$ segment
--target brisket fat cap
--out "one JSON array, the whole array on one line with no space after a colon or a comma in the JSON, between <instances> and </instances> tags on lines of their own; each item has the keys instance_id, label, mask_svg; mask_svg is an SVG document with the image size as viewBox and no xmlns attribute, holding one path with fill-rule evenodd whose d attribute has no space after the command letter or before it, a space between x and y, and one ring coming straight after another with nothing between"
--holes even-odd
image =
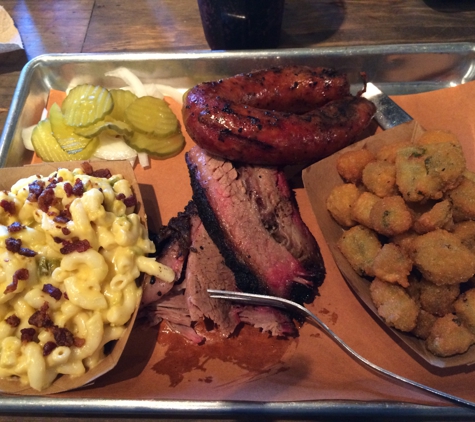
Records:
<instances>
[{"instance_id":1,"label":"brisket fat cap","mask_svg":"<svg viewBox=\"0 0 475 422\"><path fill-rule=\"evenodd\" d=\"M325 276L324 263L317 243L300 216L295 199L283 173L276 168L237 164L211 155L199 147L194 147L185 155L190 174L194 201L206 229L235 275L238 289L249 292L268 294L291 299L300 303L312 301Z\"/></svg>"}]
</instances>

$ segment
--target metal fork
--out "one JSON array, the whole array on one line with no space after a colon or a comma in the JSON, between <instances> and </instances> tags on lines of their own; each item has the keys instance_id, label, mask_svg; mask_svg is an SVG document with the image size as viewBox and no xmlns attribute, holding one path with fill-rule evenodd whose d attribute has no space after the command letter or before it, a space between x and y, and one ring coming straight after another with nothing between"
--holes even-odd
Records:
<instances>
[{"instance_id":1,"label":"metal fork","mask_svg":"<svg viewBox=\"0 0 475 422\"><path fill-rule=\"evenodd\" d=\"M373 370L386 376L433 394L449 400L456 403L472 407L475 407L475 402L469 401L422 384L389 371L374 364L359 354L350 347L339 337L320 319L306 308L298 303L282 298L264 295L218 290L208 289L211 298L228 300L251 305L270 306L284 309L292 312L296 312L303 316L314 325L320 328L343 349L351 356Z\"/></svg>"}]
</instances>

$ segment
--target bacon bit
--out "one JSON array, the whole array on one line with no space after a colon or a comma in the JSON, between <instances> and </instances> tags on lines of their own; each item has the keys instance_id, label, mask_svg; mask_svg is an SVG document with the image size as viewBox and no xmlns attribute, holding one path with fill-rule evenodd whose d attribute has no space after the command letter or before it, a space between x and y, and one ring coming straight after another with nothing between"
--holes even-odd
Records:
<instances>
[{"instance_id":1,"label":"bacon bit","mask_svg":"<svg viewBox=\"0 0 475 422\"><path fill-rule=\"evenodd\" d=\"M45 182L41 180L36 180L28 185L29 189L29 194L27 198L30 202L37 202L39 197L43 191L43 190L45 186Z\"/></svg>"},{"instance_id":2,"label":"bacon bit","mask_svg":"<svg viewBox=\"0 0 475 422\"><path fill-rule=\"evenodd\" d=\"M85 339L76 337L74 339L74 346L79 348L85 345L86 342Z\"/></svg>"},{"instance_id":3,"label":"bacon bit","mask_svg":"<svg viewBox=\"0 0 475 422\"><path fill-rule=\"evenodd\" d=\"M74 345L74 337L72 333L66 328L62 328L57 326L53 326L51 330L56 341L57 345L62 346L70 347Z\"/></svg>"},{"instance_id":4,"label":"bacon bit","mask_svg":"<svg viewBox=\"0 0 475 422\"><path fill-rule=\"evenodd\" d=\"M14 314L11 315L5 319L5 322L12 327L18 327L21 322L20 318Z\"/></svg>"},{"instance_id":5,"label":"bacon bit","mask_svg":"<svg viewBox=\"0 0 475 422\"><path fill-rule=\"evenodd\" d=\"M52 352L56 347L57 349L57 345L55 342L49 341L43 345L43 356L47 356L52 353Z\"/></svg>"},{"instance_id":6,"label":"bacon bit","mask_svg":"<svg viewBox=\"0 0 475 422\"><path fill-rule=\"evenodd\" d=\"M40 309L33 313L28 320L28 323L33 326L40 328L46 328L53 327L54 323L47 312L49 308L48 302L45 302Z\"/></svg>"},{"instance_id":7,"label":"bacon bit","mask_svg":"<svg viewBox=\"0 0 475 422\"><path fill-rule=\"evenodd\" d=\"M91 164L88 162L83 162L82 164L81 162L81 167L85 174L90 175L93 173L93 169Z\"/></svg>"},{"instance_id":8,"label":"bacon bit","mask_svg":"<svg viewBox=\"0 0 475 422\"><path fill-rule=\"evenodd\" d=\"M84 186L81 180L80 179L76 179L75 183L72 190L73 194L78 197L82 197L83 194L85 189L84 190Z\"/></svg>"},{"instance_id":9,"label":"bacon bit","mask_svg":"<svg viewBox=\"0 0 475 422\"><path fill-rule=\"evenodd\" d=\"M30 249L21 247L18 252L20 256L21 255L27 257L33 257L37 255L37 252L34 251Z\"/></svg>"},{"instance_id":10,"label":"bacon bit","mask_svg":"<svg viewBox=\"0 0 475 422\"><path fill-rule=\"evenodd\" d=\"M67 241L63 241L63 246L60 250L61 253L65 255L74 252L84 252L91 248L91 246L88 240L84 240L76 240L72 242Z\"/></svg>"},{"instance_id":11,"label":"bacon bit","mask_svg":"<svg viewBox=\"0 0 475 422\"><path fill-rule=\"evenodd\" d=\"M12 281L12 283L7 286L3 294L7 294L13 292L17 289L19 280L27 280L29 276L29 272L27 269L23 268L18 270L13 274Z\"/></svg>"},{"instance_id":12,"label":"bacon bit","mask_svg":"<svg viewBox=\"0 0 475 422\"><path fill-rule=\"evenodd\" d=\"M25 328L20 330L21 335L21 339L22 343L24 343L33 341L36 334L36 330L33 328Z\"/></svg>"},{"instance_id":13,"label":"bacon bit","mask_svg":"<svg viewBox=\"0 0 475 422\"><path fill-rule=\"evenodd\" d=\"M21 247L22 243L21 239L9 238L8 237L5 241L6 249L11 252L20 254L20 255L28 257L32 257L36 256L37 252L27 248Z\"/></svg>"},{"instance_id":14,"label":"bacon bit","mask_svg":"<svg viewBox=\"0 0 475 422\"><path fill-rule=\"evenodd\" d=\"M53 218L53 221L56 223L61 224L65 224L69 222L70 220L66 217L60 214L60 215L57 216Z\"/></svg>"},{"instance_id":15,"label":"bacon bit","mask_svg":"<svg viewBox=\"0 0 475 422\"><path fill-rule=\"evenodd\" d=\"M118 200L124 200L126 198L124 193L120 193L118 194L117 194L115 198Z\"/></svg>"},{"instance_id":16,"label":"bacon bit","mask_svg":"<svg viewBox=\"0 0 475 422\"><path fill-rule=\"evenodd\" d=\"M135 195L133 194L129 195L131 196L125 198L123 201L126 206L126 207L130 207L138 205L137 204L137 200Z\"/></svg>"},{"instance_id":17,"label":"bacon bit","mask_svg":"<svg viewBox=\"0 0 475 422\"><path fill-rule=\"evenodd\" d=\"M67 227L63 227L61 230L64 235L66 236L70 234L71 232Z\"/></svg>"},{"instance_id":18,"label":"bacon bit","mask_svg":"<svg viewBox=\"0 0 475 422\"><path fill-rule=\"evenodd\" d=\"M69 197L73 195L73 188L71 184L69 183L65 183L63 186L65 192L67 197Z\"/></svg>"},{"instance_id":19,"label":"bacon bit","mask_svg":"<svg viewBox=\"0 0 475 422\"><path fill-rule=\"evenodd\" d=\"M5 241L6 249L11 252L15 253L19 252L22 243L21 239L17 239L9 237Z\"/></svg>"},{"instance_id":20,"label":"bacon bit","mask_svg":"<svg viewBox=\"0 0 475 422\"><path fill-rule=\"evenodd\" d=\"M0 205L4 210L4 211L10 214L14 214L16 209L13 201L10 201L3 199L0 201Z\"/></svg>"},{"instance_id":21,"label":"bacon bit","mask_svg":"<svg viewBox=\"0 0 475 422\"><path fill-rule=\"evenodd\" d=\"M91 176L96 177L103 178L109 179L112 175L109 169L96 169L98 170L94 170L91 174Z\"/></svg>"},{"instance_id":22,"label":"bacon bit","mask_svg":"<svg viewBox=\"0 0 475 422\"><path fill-rule=\"evenodd\" d=\"M38 206L42 211L47 212L49 207L53 204L56 198L55 195L53 188L52 189L49 185L41 194L38 198Z\"/></svg>"},{"instance_id":23,"label":"bacon bit","mask_svg":"<svg viewBox=\"0 0 475 422\"><path fill-rule=\"evenodd\" d=\"M56 300L60 300L62 295L62 293L60 289L50 284L44 284L42 290L44 292L48 294Z\"/></svg>"},{"instance_id":24,"label":"bacon bit","mask_svg":"<svg viewBox=\"0 0 475 422\"><path fill-rule=\"evenodd\" d=\"M15 222L13 223L7 227L8 232L11 233L17 232L22 230L24 227L21 223L17 222Z\"/></svg>"},{"instance_id":25,"label":"bacon bit","mask_svg":"<svg viewBox=\"0 0 475 422\"><path fill-rule=\"evenodd\" d=\"M59 243L58 244L63 242L63 239L57 236L54 236L53 239L55 243Z\"/></svg>"}]
</instances>

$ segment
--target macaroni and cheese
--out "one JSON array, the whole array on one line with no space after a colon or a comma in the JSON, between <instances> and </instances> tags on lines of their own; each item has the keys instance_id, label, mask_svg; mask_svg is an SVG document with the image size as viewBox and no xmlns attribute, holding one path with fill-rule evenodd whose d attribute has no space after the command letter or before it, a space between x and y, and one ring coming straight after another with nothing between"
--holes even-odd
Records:
<instances>
[{"instance_id":1,"label":"macaroni and cheese","mask_svg":"<svg viewBox=\"0 0 475 422\"><path fill-rule=\"evenodd\" d=\"M173 281L174 275L172 270L147 255L155 251L154 243L149 240L147 229L135 212L136 199L129 182L120 175L111 175L108 170L93 171L86 167L72 171L62 168L48 176L33 176L19 180L9 191L0 191L0 377L19 380L40 391L46 388L60 375L80 376L104 359L104 345L120 337L137 306L143 289L136 281L142 271L166 281Z\"/></svg>"}]
</instances>

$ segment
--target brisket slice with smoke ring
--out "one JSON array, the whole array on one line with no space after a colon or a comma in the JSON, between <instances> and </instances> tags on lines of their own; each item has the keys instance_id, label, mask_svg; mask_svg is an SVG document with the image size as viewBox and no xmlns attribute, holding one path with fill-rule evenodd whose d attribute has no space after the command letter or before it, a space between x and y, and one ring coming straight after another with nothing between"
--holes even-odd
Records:
<instances>
[{"instance_id":1,"label":"brisket slice with smoke ring","mask_svg":"<svg viewBox=\"0 0 475 422\"><path fill-rule=\"evenodd\" d=\"M301 219L295 199L282 171L272 167L263 167L233 163L210 155L199 147L194 147L185 155L190 174L194 200L205 228L225 259L226 265L234 272L238 289L243 291L268 294L291 299L301 303L312 301L325 276L324 263L317 243Z\"/></svg>"}]
</instances>

